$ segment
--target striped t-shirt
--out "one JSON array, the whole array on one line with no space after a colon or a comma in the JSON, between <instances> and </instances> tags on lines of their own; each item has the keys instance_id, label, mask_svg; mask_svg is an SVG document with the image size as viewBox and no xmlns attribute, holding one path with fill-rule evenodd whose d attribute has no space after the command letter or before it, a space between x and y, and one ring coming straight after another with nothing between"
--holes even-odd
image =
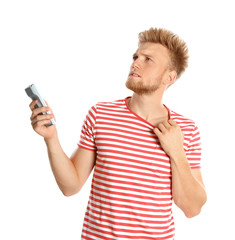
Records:
<instances>
[{"instance_id":1,"label":"striped t-shirt","mask_svg":"<svg viewBox=\"0 0 235 240\"><path fill-rule=\"evenodd\" d=\"M174 239L174 221L172 211L171 176L171 171L170 160L161 147L158 138L153 131L154 126L136 114L128 107L127 98L110 102L102 102L92 106L87 115L82 128L80 139L78 146L92 151L96 151L96 160L89 199L84 219L81 239L88 240L130 240L128 239L141 240ZM184 134L184 149L191 168L200 168L201 149L199 132L195 122L171 110L164 105L168 111L169 118L173 119L180 127Z\"/></svg>"}]
</instances>

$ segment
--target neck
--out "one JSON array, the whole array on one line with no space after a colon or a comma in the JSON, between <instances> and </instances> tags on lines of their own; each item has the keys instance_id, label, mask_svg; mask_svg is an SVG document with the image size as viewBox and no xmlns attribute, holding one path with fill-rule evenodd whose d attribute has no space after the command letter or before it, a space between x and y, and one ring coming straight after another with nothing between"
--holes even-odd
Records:
<instances>
[{"instance_id":1,"label":"neck","mask_svg":"<svg viewBox=\"0 0 235 240\"><path fill-rule=\"evenodd\" d=\"M130 109L147 121L151 121L151 120L160 118L168 116L168 112L167 110L162 103L163 93L156 92L150 95L139 95L135 93L133 95L129 100L128 104L129 104Z\"/></svg>"}]
</instances>

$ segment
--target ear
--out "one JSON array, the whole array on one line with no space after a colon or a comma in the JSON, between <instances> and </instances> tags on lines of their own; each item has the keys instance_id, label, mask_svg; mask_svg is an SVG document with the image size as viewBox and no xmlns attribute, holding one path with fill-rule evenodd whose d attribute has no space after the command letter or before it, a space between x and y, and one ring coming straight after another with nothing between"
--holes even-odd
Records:
<instances>
[{"instance_id":1,"label":"ear","mask_svg":"<svg viewBox=\"0 0 235 240\"><path fill-rule=\"evenodd\" d=\"M168 74L168 84L171 85L176 81L177 73L175 70L170 70Z\"/></svg>"},{"instance_id":2,"label":"ear","mask_svg":"<svg viewBox=\"0 0 235 240\"><path fill-rule=\"evenodd\" d=\"M163 83L163 86L164 84L166 89L167 89L176 81L177 73L175 70L168 70L166 78L164 79L162 83Z\"/></svg>"}]
</instances>

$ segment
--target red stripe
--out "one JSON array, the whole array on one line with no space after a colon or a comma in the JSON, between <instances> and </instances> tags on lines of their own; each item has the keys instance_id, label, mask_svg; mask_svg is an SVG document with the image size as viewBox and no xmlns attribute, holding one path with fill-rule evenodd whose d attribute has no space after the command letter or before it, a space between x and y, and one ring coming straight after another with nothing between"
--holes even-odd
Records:
<instances>
[{"instance_id":1,"label":"red stripe","mask_svg":"<svg viewBox=\"0 0 235 240\"><path fill-rule=\"evenodd\" d=\"M120 171L120 169L108 167L105 165L112 165L120 167L126 167L135 169L139 170L137 169L143 170L151 172L149 173L144 172L144 173L136 171L132 171L131 173L143 174L144 176L155 177L156 177L156 171L156 170L152 168L152 166L156 167L160 167L164 168L164 166L159 164L151 164L151 167L140 166L136 165L136 166L134 165L126 164L118 162L106 160L104 161L100 159L97 158L96 163L96 167L99 167L108 170ZM158 175L158 177L168 179L170 180L170 176L162 176ZM146 166L146 162L142 162L142 164L145 164ZM169 172L164 172L165 174L168 173L169 175ZM166 169L170 169L168 166ZM129 170L126 170L126 172L129 172ZM122 171L125 171L123 168ZM158 174L159 172L159 171L157 172ZM122 157L121 159L123 160ZM140 165L140 162L138 162L139 163ZM114 159L113 157L112 159ZM135 162L137 162L136 160Z\"/></svg>"},{"instance_id":2,"label":"red stripe","mask_svg":"<svg viewBox=\"0 0 235 240\"><path fill-rule=\"evenodd\" d=\"M111 183L128 184L132 185L133 186L143 187L152 189L165 190L169 190L171 189L170 186L167 187L167 186L162 187L154 185L155 183L156 185L156 181L155 180L153 185L148 185L139 183L135 183L134 181L130 183L130 179L128 177L128 181L111 179L109 176L109 178L103 177L100 176L95 173L94 173L93 177L101 180L108 181ZM165 183L163 182L158 182L159 184L161 183ZM114 177L115 177L113 173L112 175ZM100 173L103 173L101 170ZM142 178L141 180L143 180ZM151 181L150 183L152 183ZM167 184L169 185L169 183Z\"/></svg>"},{"instance_id":3,"label":"red stripe","mask_svg":"<svg viewBox=\"0 0 235 240\"><path fill-rule=\"evenodd\" d=\"M112 155L104 154L97 153L97 159L100 163L103 162L109 162L109 160L119 160L126 161L128 163L133 163L132 166L134 168L138 168L138 166L135 167L135 164L142 164L146 165L147 164L145 160L145 157L143 161L139 160L139 159L137 160L129 158L121 157ZM169 160L161 159L160 158L158 159L155 158L151 160L155 160L157 161L152 161L150 167L151 170L156 170L151 167L162 167L161 163L169 164ZM169 174L169 172L165 171L164 171L161 169L157 169L157 173L162 174ZM115 164L115 161L111 162L109 163ZM108 159L106 160L100 160L102 159ZM120 162L118 162L117 164L118 166ZM167 169L169 169L168 167ZM157 174L156 176L158 176Z\"/></svg>"},{"instance_id":4,"label":"red stripe","mask_svg":"<svg viewBox=\"0 0 235 240\"><path fill-rule=\"evenodd\" d=\"M150 211L152 213L161 214L159 213L170 214L171 212L171 205L169 205L167 209L166 207L163 209L159 208L157 209L145 208L134 206L129 205L122 203L121 204L117 203L109 202L96 197L91 195L90 197L91 203L92 204L94 200L94 202L99 203L103 206L106 205L111 206L112 210L114 206L115 207L119 207L122 208L133 209L134 212L135 210L142 211L146 211L144 212Z\"/></svg>"},{"instance_id":5,"label":"red stripe","mask_svg":"<svg viewBox=\"0 0 235 240\"><path fill-rule=\"evenodd\" d=\"M143 239L150 240L154 240L157 238L153 236L152 237L144 236L138 235L140 236L135 236L119 234L113 232L117 228L112 228L111 231L107 231L101 230L101 229L106 227L107 226L109 229L109 225L101 225L96 223L96 225L100 226L100 229L98 229L84 223L84 226L90 230L97 231L104 234L111 234L117 238L117 237L120 238L134 239L138 239L142 240ZM84 233L88 233L90 235L101 238L103 240L113 240L113 238L105 237L102 235L97 234L87 230L85 230ZM156 232L153 234L163 234L172 233L174 230L174 228L173 228L163 232ZM146 232L140 231L136 231L132 230L127 231L126 229L121 229L123 230L121 231L125 230L125 232L133 233L137 233L142 234ZM174 235L172 234L165 237L157 237L158 240L160 240L171 239L168 237L172 237ZM150 233L147 234L151 235Z\"/></svg>"},{"instance_id":6,"label":"red stripe","mask_svg":"<svg viewBox=\"0 0 235 240\"><path fill-rule=\"evenodd\" d=\"M127 207L126 206L126 210L118 210L113 208L113 205L111 209L111 207L107 207L107 203L105 206L104 204L100 206L100 205L95 204L92 202L90 202L90 205L94 208L100 209L102 211L106 211L114 214L112 215L110 215L111 219L113 215L115 216L117 214L122 214L135 215L134 211ZM142 213L138 213L138 217L139 216L147 218L155 218L157 219L168 218L172 215L171 214L165 215L161 215L158 213L154 213L151 209L151 212L148 208L147 210L145 209L146 214ZM154 224L160 223L159 221L147 220L148 222L146 223L156 223ZM121 223L120 221L119 225L123 225L123 226L127 223ZM125 209L125 207L122 205L119 206L123 209ZM98 216L99 212L95 211L97 212L94 211ZM149 212L152 214L147 214L147 212ZM160 212L161 214L164 212ZM89 206L88 207L90 210ZM136 210L135 208L134 210Z\"/></svg>"},{"instance_id":7,"label":"red stripe","mask_svg":"<svg viewBox=\"0 0 235 240\"><path fill-rule=\"evenodd\" d=\"M111 173L106 172L96 169L95 170L94 177L108 181L112 181L113 180L109 177L116 177L124 179L127 179L127 183L128 181L130 185L132 184L135 184L132 182L137 181L142 181L154 184L165 184L169 185L170 183L170 181L161 181L146 179L135 177L131 176L131 180L130 177L130 176L123 175ZM95 174L98 173L105 175L107 177L102 177L98 175ZM131 184L130 184L130 180L132 181ZM154 187L154 186L155 185L151 186ZM165 189L165 186L164 187Z\"/></svg>"},{"instance_id":8,"label":"red stripe","mask_svg":"<svg viewBox=\"0 0 235 240\"><path fill-rule=\"evenodd\" d=\"M135 157L141 159L145 159L147 158L149 160L155 160L159 161L159 160L163 162L164 161L168 161L164 159L161 159L159 158L165 156L165 154L160 154L159 152L159 155L154 156L156 157L152 157L141 155L125 152L120 151L116 150L106 149L102 149L102 152L107 153L112 153L117 154L124 155L132 157ZM98 148L98 154L101 156L100 152L99 154L100 150ZM108 155L103 155L106 156ZM151 164L153 164L152 162ZM166 168L168 168L167 166Z\"/></svg>"},{"instance_id":9,"label":"red stripe","mask_svg":"<svg viewBox=\"0 0 235 240\"><path fill-rule=\"evenodd\" d=\"M104 195L101 193L97 193L92 190L91 189L91 194L92 194L97 197L101 197L108 200L112 201L116 201L132 203L137 204L148 206L157 207L167 207L172 206L172 203L158 203L146 202L135 200L126 199L114 197L109 196L105 195Z\"/></svg>"},{"instance_id":10,"label":"red stripe","mask_svg":"<svg viewBox=\"0 0 235 240\"><path fill-rule=\"evenodd\" d=\"M155 193L156 194L156 197L151 197L144 195L137 194L125 193L117 191L113 191L106 189L97 187L93 185L93 189L97 191L98 191L103 194L103 193L107 193L111 195L109 196L115 195L119 196L132 197L138 199L138 198L144 200L161 201L169 201L172 199L168 197L169 198L158 198L157 196L159 196ZM129 201L129 200L125 199L125 201ZM136 191L138 191L139 192L137 188ZM133 200L130 200L130 202L131 201ZM103 184L102 185L103 187ZM170 194L169 195L170 197Z\"/></svg>"},{"instance_id":11,"label":"red stripe","mask_svg":"<svg viewBox=\"0 0 235 240\"><path fill-rule=\"evenodd\" d=\"M140 189L132 188L128 186L129 187L120 186L116 186L104 183L105 182L100 183L99 181L93 180L93 183L99 185L103 185L101 186L107 187L111 189L113 188L114 189L125 190L131 192L135 192L147 194L152 194L158 196L163 195L167 195L171 193L164 192L160 192L145 190ZM162 191L162 188L155 188L151 187L150 189L156 189L154 190L161 189ZM108 181L111 183L114 183L110 181ZM165 187L164 190L166 190ZM168 188L169 190L171 189L169 188Z\"/></svg>"}]
</instances>

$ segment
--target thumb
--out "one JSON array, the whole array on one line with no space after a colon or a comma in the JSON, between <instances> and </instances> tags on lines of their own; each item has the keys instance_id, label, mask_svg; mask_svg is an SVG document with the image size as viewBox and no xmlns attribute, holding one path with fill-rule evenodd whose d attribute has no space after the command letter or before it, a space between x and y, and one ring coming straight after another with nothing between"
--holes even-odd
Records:
<instances>
[{"instance_id":1,"label":"thumb","mask_svg":"<svg viewBox=\"0 0 235 240\"><path fill-rule=\"evenodd\" d=\"M53 113L52 110L49 105L47 101L44 99L44 100L46 104L49 108L50 112Z\"/></svg>"},{"instance_id":2,"label":"thumb","mask_svg":"<svg viewBox=\"0 0 235 240\"><path fill-rule=\"evenodd\" d=\"M50 113L54 115L54 114L51 108L46 100L44 98L44 100L46 104L49 108ZM56 121L55 115L54 117L55 121Z\"/></svg>"},{"instance_id":3,"label":"thumb","mask_svg":"<svg viewBox=\"0 0 235 240\"><path fill-rule=\"evenodd\" d=\"M44 99L45 102L48 107L49 107L49 106L48 102Z\"/></svg>"}]
</instances>

